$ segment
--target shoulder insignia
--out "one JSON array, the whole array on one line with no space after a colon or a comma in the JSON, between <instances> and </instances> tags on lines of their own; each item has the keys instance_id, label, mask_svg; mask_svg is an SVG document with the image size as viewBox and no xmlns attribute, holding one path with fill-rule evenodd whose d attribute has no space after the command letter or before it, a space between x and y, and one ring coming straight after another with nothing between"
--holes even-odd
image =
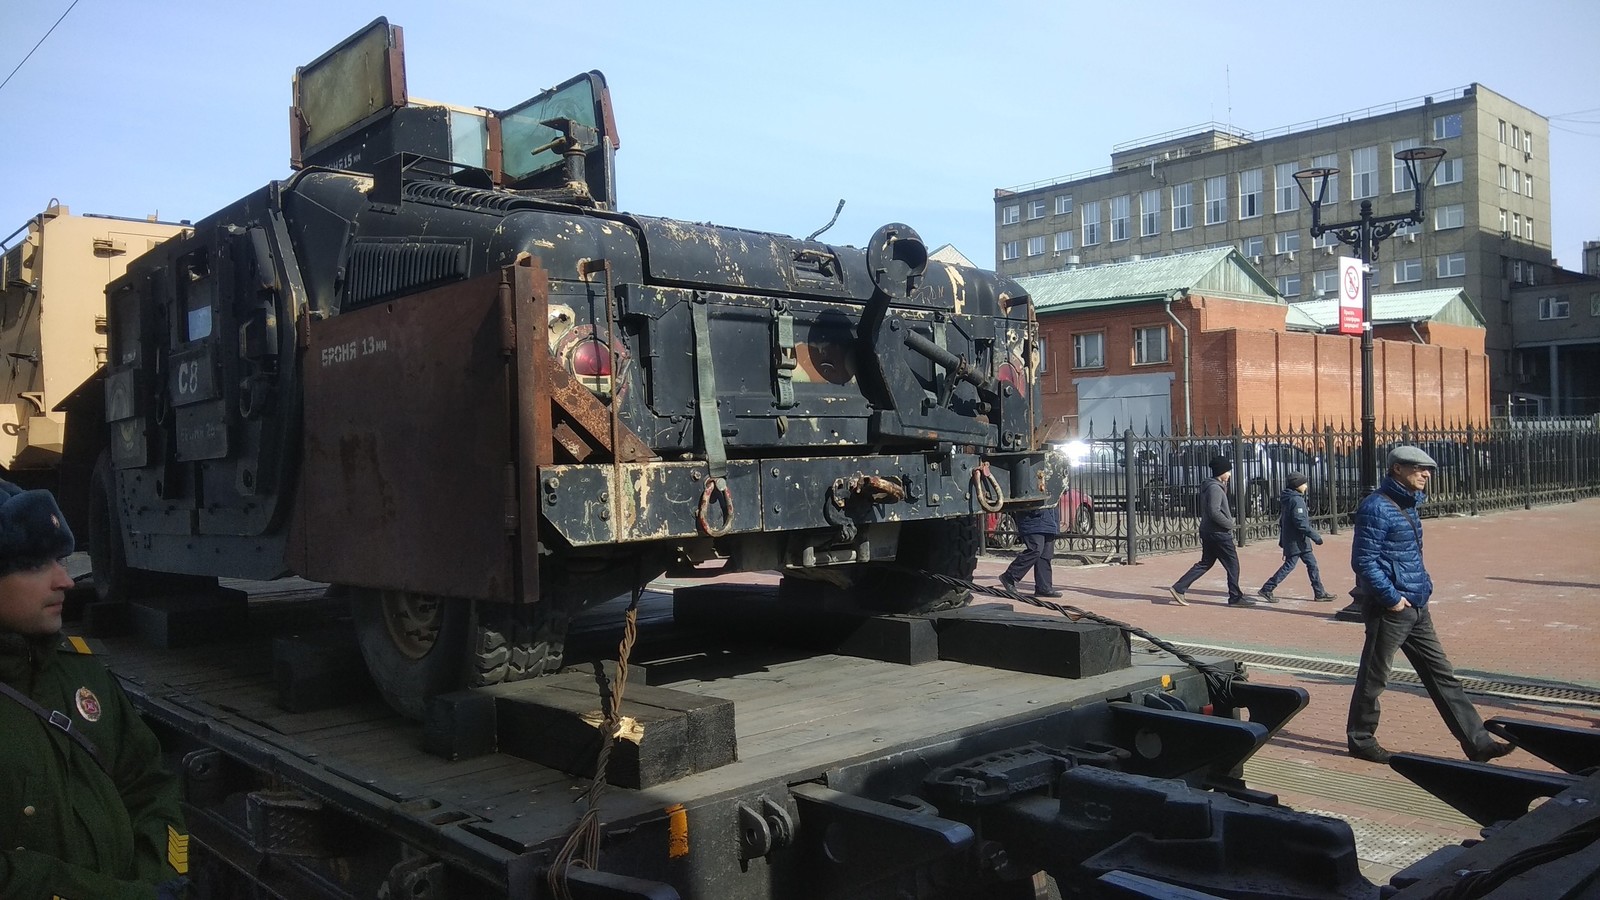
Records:
<instances>
[{"instance_id":1,"label":"shoulder insignia","mask_svg":"<svg viewBox=\"0 0 1600 900\"><path fill-rule=\"evenodd\" d=\"M86 722L96 722L101 718L102 709L98 697L87 687L80 687L75 694L75 703L78 713Z\"/></svg>"},{"instance_id":2,"label":"shoulder insignia","mask_svg":"<svg viewBox=\"0 0 1600 900\"><path fill-rule=\"evenodd\" d=\"M97 640L91 640L75 635L66 635L59 648L64 652L76 655L98 655L103 653L103 645Z\"/></svg>"}]
</instances>

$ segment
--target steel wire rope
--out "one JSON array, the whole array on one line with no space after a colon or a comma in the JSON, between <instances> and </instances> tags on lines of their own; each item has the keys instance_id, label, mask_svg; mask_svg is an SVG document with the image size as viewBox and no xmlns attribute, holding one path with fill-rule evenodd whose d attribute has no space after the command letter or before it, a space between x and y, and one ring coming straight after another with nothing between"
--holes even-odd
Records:
<instances>
[{"instance_id":1,"label":"steel wire rope","mask_svg":"<svg viewBox=\"0 0 1600 900\"><path fill-rule=\"evenodd\" d=\"M0 83L0 89L3 89L32 56L79 2L79 0L74 0L69 6L16 66L6 77L4 81Z\"/></svg>"},{"instance_id":2,"label":"steel wire rope","mask_svg":"<svg viewBox=\"0 0 1600 900\"><path fill-rule=\"evenodd\" d=\"M605 693L603 720L600 724L601 743L597 755L594 775L581 798L586 808L547 870L547 881L553 895L560 900L573 900L567 885L566 873L570 866L579 866L593 870L597 869L601 835L600 828L599 803L606 786L606 773L612 748L615 742L621 721L620 711L628 675L628 662L638 635L638 607L643 591L643 586L636 586L632 592L630 604L624 616L624 632L618 650L616 678L607 685L603 669L597 676Z\"/></svg>"}]
</instances>

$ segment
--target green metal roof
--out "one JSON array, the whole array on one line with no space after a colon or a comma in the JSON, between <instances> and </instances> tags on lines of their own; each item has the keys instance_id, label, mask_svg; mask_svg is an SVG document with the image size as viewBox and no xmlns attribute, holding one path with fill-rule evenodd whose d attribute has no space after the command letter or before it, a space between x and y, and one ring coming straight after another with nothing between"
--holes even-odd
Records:
<instances>
[{"instance_id":1,"label":"green metal roof","mask_svg":"<svg viewBox=\"0 0 1600 900\"><path fill-rule=\"evenodd\" d=\"M1393 293L1373 293L1372 298L1372 316L1375 324L1434 321L1471 327L1485 327L1485 318L1462 288L1441 289ZM1313 321L1322 329L1337 327L1339 317L1338 300L1335 298L1302 302L1291 304L1291 310L1300 312Z\"/></svg>"},{"instance_id":2,"label":"green metal roof","mask_svg":"<svg viewBox=\"0 0 1600 900\"><path fill-rule=\"evenodd\" d=\"M1282 304L1282 298L1270 283L1233 248L1218 248L1201 251L1030 276L1021 276L1016 279L1030 294L1039 313L1158 300L1186 293L1233 298Z\"/></svg>"}]
</instances>

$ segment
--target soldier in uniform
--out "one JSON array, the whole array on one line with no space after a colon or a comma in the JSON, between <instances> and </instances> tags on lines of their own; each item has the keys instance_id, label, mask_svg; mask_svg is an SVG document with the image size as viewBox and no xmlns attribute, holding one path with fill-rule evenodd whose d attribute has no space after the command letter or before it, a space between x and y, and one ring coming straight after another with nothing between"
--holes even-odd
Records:
<instances>
[{"instance_id":1,"label":"soldier in uniform","mask_svg":"<svg viewBox=\"0 0 1600 900\"><path fill-rule=\"evenodd\" d=\"M109 900L182 897L186 889L187 844L177 780L162 768L160 745L112 676L93 656L86 641L61 634L64 593L73 583L60 560L74 549L74 539L51 493L42 490L26 491L0 480L0 737L0 896L22 900Z\"/></svg>"}]
</instances>

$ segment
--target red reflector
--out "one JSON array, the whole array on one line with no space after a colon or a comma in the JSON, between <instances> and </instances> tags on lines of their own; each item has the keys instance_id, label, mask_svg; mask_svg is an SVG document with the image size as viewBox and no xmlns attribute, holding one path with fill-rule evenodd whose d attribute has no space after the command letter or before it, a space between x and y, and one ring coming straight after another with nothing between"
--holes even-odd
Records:
<instances>
[{"instance_id":1,"label":"red reflector","mask_svg":"<svg viewBox=\"0 0 1600 900\"><path fill-rule=\"evenodd\" d=\"M1214 705L1209 703L1202 706L1200 710L1201 714L1206 715L1214 715Z\"/></svg>"},{"instance_id":2,"label":"red reflector","mask_svg":"<svg viewBox=\"0 0 1600 900\"><path fill-rule=\"evenodd\" d=\"M602 342L590 339L578 344L572 355L572 369L575 375L591 377L611 375L611 355L608 348Z\"/></svg>"}]
</instances>

